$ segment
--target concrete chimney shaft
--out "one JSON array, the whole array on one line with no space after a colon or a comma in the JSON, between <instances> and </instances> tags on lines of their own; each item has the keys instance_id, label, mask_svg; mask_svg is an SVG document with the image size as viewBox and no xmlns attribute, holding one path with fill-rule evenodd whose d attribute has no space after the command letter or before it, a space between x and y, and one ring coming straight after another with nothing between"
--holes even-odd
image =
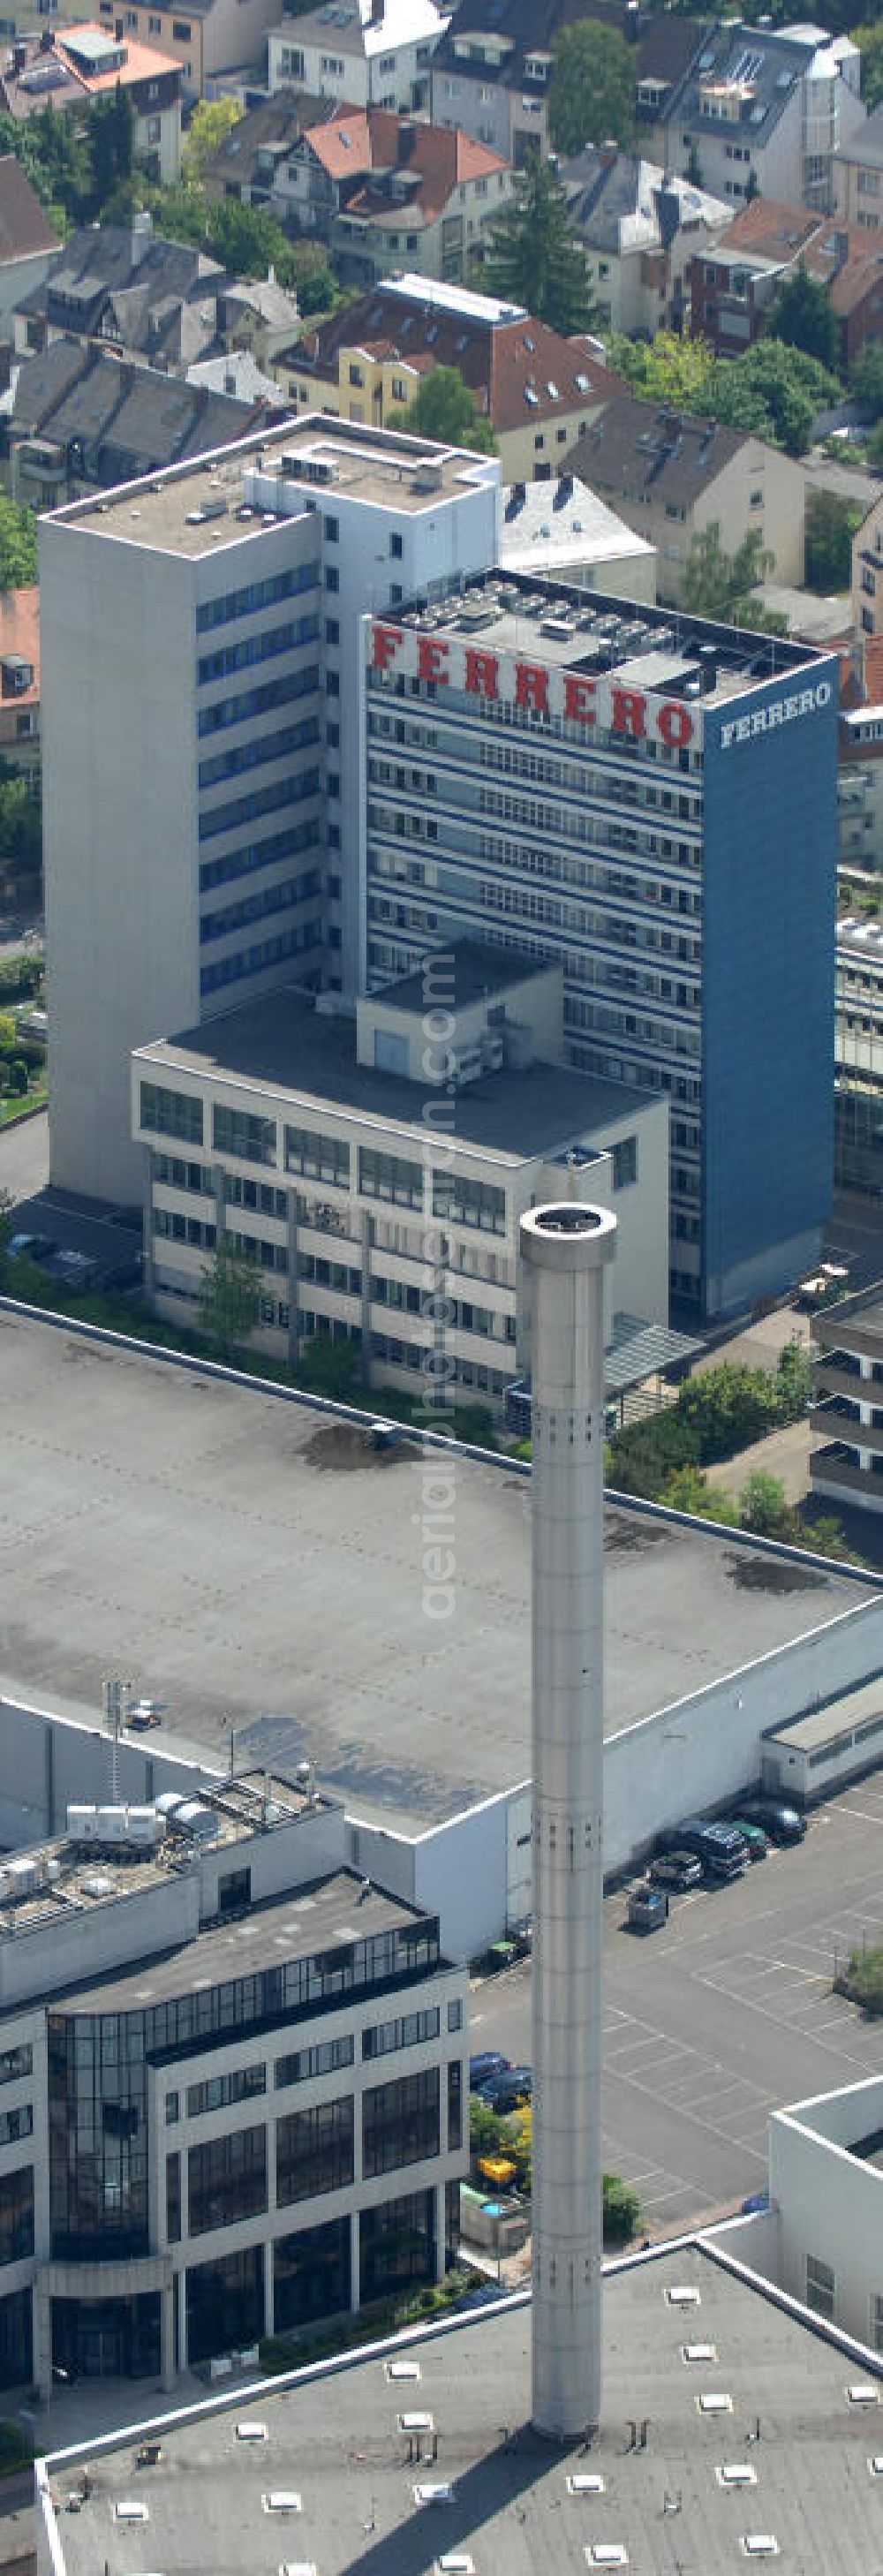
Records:
<instances>
[{"instance_id":1,"label":"concrete chimney shaft","mask_svg":"<svg viewBox=\"0 0 883 2576\"><path fill-rule=\"evenodd\" d=\"M572 1200L532 1210L521 1219L521 1252L530 1272L532 1413L533 1981L533 2218L532 2417L535 2430L561 2440L581 2435L600 2420L602 2193L600 2089L602 2049L603 1549L603 1271L615 1251L616 1220L610 1212Z\"/></svg>"}]
</instances>

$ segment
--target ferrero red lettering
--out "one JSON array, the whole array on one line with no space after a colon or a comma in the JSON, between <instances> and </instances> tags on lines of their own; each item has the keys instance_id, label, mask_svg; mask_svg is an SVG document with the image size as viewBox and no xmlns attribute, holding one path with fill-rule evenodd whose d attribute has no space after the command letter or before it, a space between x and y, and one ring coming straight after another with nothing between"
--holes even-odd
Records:
<instances>
[{"instance_id":1,"label":"ferrero red lettering","mask_svg":"<svg viewBox=\"0 0 883 2576\"><path fill-rule=\"evenodd\" d=\"M694 729L692 716L684 705L674 702L668 702L662 707L658 720L658 730L661 738L669 747L678 748L686 746L692 738Z\"/></svg>"},{"instance_id":2,"label":"ferrero red lettering","mask_svg":"<svg viewBox=\"0 0 883 2576\"><path fill-rule=\"evenodd\" d=\"M564 674L564 719L584 724L594 723L596 716L596 684L594 680L566 670Z\"/></svg>"},{"instance_id":3,"label":"ferrero red lettering","mask_svg":"<svg viewBox=\"0 0 883 2576\"><path fill-rule=\"evenodd\" d=\"M645 723L646 701L641 693L614 686L612 693L612 708L611 727L613 731L630 734L634 739L644 739L646 730Z\"/></svg>"},{"instance_id":4,"label":"ferrero red lettering","mask_svg":"<svg viewBox=\"0 0 883 2576\"><path fill-rule=\"evenodd\" d=\"M465 660L465 691L495 700L498 695L498 678L499 664L496 656L467 646Z\"/></svg>"},{"instance_id":5,"label":"ferrero red lettering","mask_svg":"<svg viewBox=\"0 0 883 2576\"><path fill-rule=\"evenodd\" d=\"M447 684L448 676L447 664L449 653L448 644L433 638L422 636L418 640L418 651L417 674L419 679Z\"/></svg>"},{"instance_id":6,"label":"ferrero red lettering","mask_svg":"<svg viewBox=\"0 0 883 2576\"><path fill-rule=\"evenodd\" d=\"M548 714L548 672L544 667L518 661L515 666L515 704L521 706L531 708L537 713Z\"/></svg>"},{"instance_id":7,"label":"ferrero red lettering","mask_svg":"<svg viewBox=\"0 0 883 2576\"><path fill-rule=\"evenodd\" d=\"M381 670L387 669L395 658L402 639L400 630L375 623L372 630L373 649L372 658L374 667Z\"/></svg>"}]
</instances>

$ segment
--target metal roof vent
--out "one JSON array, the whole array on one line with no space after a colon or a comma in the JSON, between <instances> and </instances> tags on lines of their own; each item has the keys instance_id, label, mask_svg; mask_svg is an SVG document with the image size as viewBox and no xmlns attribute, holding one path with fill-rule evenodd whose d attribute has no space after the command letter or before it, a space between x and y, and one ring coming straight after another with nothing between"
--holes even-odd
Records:
<instances>
[{"instance_id":1,"label":"metal roof vent","mask_svg":"<svg viewBox=\"0 0 883 2576\"><path fill-rule=\"evenodd\" d=\"M681 2348L684 2364L711 2363L717 2359L717 2348L712 2342L684 2343Z\"/></svg>"},{"instance_id":2,"label":"metal roof vent","mask_svg":"<svg viewBox=\"0 0 883 2576\"><path fill-rule=\"evenodd\" d=\"M317 2570L315 2561L299 2561L297 2562L281 2562L277 2576L317 2576Z\"/></svg>"},{"instance_id":3,"label":"metal roof vent","mask_svg":"<svg viewBox=\"0 0 883 2576\"><path fill-rule=\"evenodd\" d=\"M846 2390L847 2400L850 2406L873 2407L879 2405L879 2390L874 2384L862 2382L849 2385Z\"/></svg>"},{"instance_id":4,"label":"metal roof vent","mask_svg":"<svg viewBox=\"0 0 883 2576\"><path fill-rule=\"evenodd\" d=\"M757 2485L757 2473L753 2466L748 2463L732 2463L717 2466L715 2472L716 2478L720 2487L726 2490L736 2490L745 2489Z\"/></svg>"},{"instance_id":5,"label":"metal roof vent","mask_svg":"<svg viewBox=\"0 0 883 2576\"><path fill-rule=\"evenodd\" d=\"M237 2441L247 2444L261 2444L267 2442L268 2432L266 2423L255 2419L244 2419L236 2423L235 2432Z\"/></svg>"},{"instance_id":6,"label":"metal roof vent","mask_svg":"<svg viewBox=\"0 0 883 2576\"><path fill-rule=\"evenodd\" d=\"M567 2490L571 2496L581 2498L589 2496L594 2498L605 2493L605 2480L599 2473L575 2472L567 2476Z\"/></svg>"},{"instance_id":7,"label":"metal roof vent","mask_svg":"<svg viewBox=\"0 0 883 2576\"><path fill-rule=\"evenodd\" d=\"M300 2514L302 2510L302 2499L299 2492L288 2490L273 2490L262 2495L262 2508L265 2513L285 2515Z\"/></svg>"},{"instance_id":8,"label":"metal roof vent","mask_svg":"<svg viewBox=\"0 0 883 2576\"><path fill-rule=\"evenodd\" d=\"M626 2568L629 2563L627 2550L624 2544L617 2542L606 2542L602 2541L587 2545L584 2553L587 2565L592 2568L603 2569L613 2569Z\"/></svg>"},{"instance_id":9,"label":"metal roof vent","mask_svg":"<svg viewBox=\"0 0 883 2576\"><path fill-rule=\"evenodd\" d=\"M419 2411L409 2411L400 2414L398 2420L399 2428L404 2434L433 2433L435 2428L433 2416L429 2412Z\"/></svg>"},{"instance_id":10,"label":"metal roof vent","mask_svg":"<svg viewBox=\"0 0 883 2576\"><path fill-rule=\"evenodd\" d=\"M404 2382L419 2383L421 2376L421 2364L415 2360L395 2360L387 2363L384 2370L390 2383Z\"/></svg>"},{"instance_id":11,"label":"metal roof vent","mask_svg":"<svg viewBox=\"0 0 883 2576\"><path fill-rule=\"evenodd\" d=\"M698 2395L696 2399L697 2411L706 2416L715 2416L733 2413L733 2400L729 2394L722 2392L706 2392Z\"/></svg>"},{"instance_id":12,"label":"metal roof vent","mask_svg":"<svg viewBox=\"0 0 883 2576\"><path fill-rule=\"evenodd\" d=\"M442 2480L433 2480L416 2483L413 2490L415 2504L419 2507L434 2505L445 2505L453 2503L455 2499L455 2489L452 2481Z\"/></svg>"},{"instance_id":13,"label":"metal roof vent","mask_svg":"<svg viewBox=\"0 0 883 2576\"><path fill-rule=\"evenodd\" d=\"M439 2576L475 2576L475 2562L469 2551L455 2551L441 2555L436 2563Z\"/></svg>"},{"instance_id":14,"label":"metal roof vent","mask_svg":"<svg viewBox=\"0 0 883 2576\"><path fill-rule=\"evenodd\" d=\"M117 2524L146 2524L149 2518L149 2509L147 2504L140 2500L121 2500L114 2505L114 2519Z\"/></svg>"},{"instance_id":15,"label":"metal roof vent","mask_svg":"<svg viewBox=\"0 0 883 2576\"><path fill-rule=\"evenodd\" d=\"M765 2559L777 2557L779 2553L779 2545L775 2536L768 2533L743 2534L740 2543L743 2555L750 2559Z\"/></svg>"}]
</instances>

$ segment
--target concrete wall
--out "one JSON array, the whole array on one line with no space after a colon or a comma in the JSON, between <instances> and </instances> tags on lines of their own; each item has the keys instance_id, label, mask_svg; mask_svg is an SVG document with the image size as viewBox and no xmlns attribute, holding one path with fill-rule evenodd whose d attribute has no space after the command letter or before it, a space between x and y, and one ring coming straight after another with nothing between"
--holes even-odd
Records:
<instances>
[{"instance_id":1,"label":"concrete wall","mask_svg":"<svg viewBox=\"0 0 883 2576\"><path fill-rule=\"evenodd\" d=\"M94 1730L35 1705L0 1698L0 1739L3 1757L0 1779L0 1847L27 1847L64 1830L68 1803L104 1803L111 1799L112 1744L106 1730L96 1723ZM163 1790L179 1790L193 1796L210 1775L198 1765L159 1751L156 1736L120 1739L116 1761L119 1801L134 1804L148 1803Z\"/></svg>"},{"instance_id":2,"label":"concrete wall","mask_svg":"<svg viewBox=\"0 0 883 2576\"><path fill-rule=\"evenodd\" d=\"M808 2254L829 2265L835 2275L834 2322L863 2341L876 2344L874 2298L883 2299L883 2171L850 2155L849 2145L883 2127L883 2080L878 2077L772 2114L769 2125L770 2193L778 2212L778 2282L801 2301L807 2296L806 2263Z\"/></svg>"}]
</instances>

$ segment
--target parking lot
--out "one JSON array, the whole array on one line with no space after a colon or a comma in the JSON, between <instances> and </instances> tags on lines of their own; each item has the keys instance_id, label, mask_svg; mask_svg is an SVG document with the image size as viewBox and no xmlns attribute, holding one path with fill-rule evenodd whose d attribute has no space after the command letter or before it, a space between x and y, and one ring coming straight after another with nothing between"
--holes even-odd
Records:
<instances>
[{"instance_id":1,"label":"parking lot","mask_svg":"<svg viewBox=\"0 0 883 2576\"><path fill-rule=\"evenodd\" d=\"M625 1931L626 1896L619 1894L605 1901L604 2163L638 2189L648 2231L668 2234L766 2187L767 2115L780 2105L883 2071L883 2020L872 2022L830 1990L836 1957L863 1937L883 1937L883 1777L878 1773L812 1814L803 1846L771 1853L735 1884L673 1898L668 1925L645 1938ZM526 1966L479 1986L472 1996L472 2049L499 2047L514 2061L531 2060L530 1969Z\"/></svg>"}]
</instances>

